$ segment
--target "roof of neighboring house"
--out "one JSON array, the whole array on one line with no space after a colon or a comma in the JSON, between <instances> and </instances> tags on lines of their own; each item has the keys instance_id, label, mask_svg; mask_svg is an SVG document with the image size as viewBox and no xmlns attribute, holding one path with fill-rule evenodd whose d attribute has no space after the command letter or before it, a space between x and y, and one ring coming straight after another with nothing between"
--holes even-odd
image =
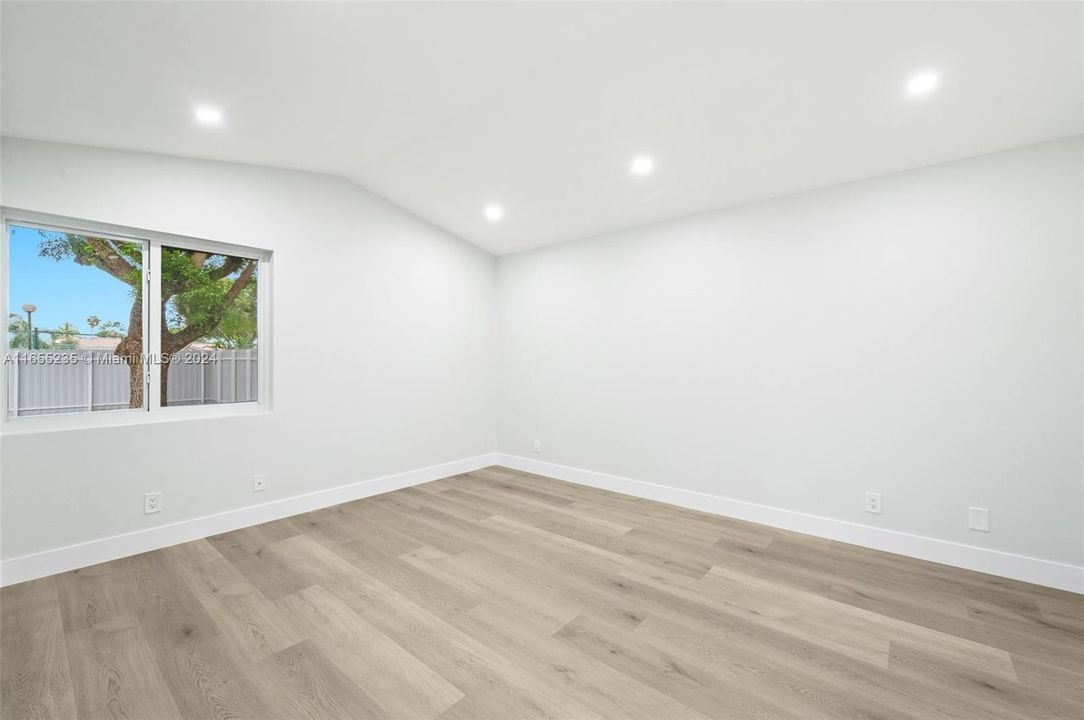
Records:
<instances>
[{"instance_id":1,"label":"roof of neighboring house","mask_svg":"<svg viewBox=\"0 0 1084 720\"><path fill-rule=\"evenodd\" d=\"M97 336L79 335L76 340L76 350L102 352L113 352L120 342L121 338L115 337L101 337ZM188 346L189 349L198 350L213 350L213 345L205 342L195 341Z\"/></svg>"},{"instance_id":2,"label":"roof of neighboring house","mask_svg":"<svg viewBox=\"0 0 1084 720\"><path fill-rule=\"evenodd\" d=\"M78 336L76 344L76 349L80 350L103 351L114 351L122 338L114 337Z\"/></svg>"}]
</instances>

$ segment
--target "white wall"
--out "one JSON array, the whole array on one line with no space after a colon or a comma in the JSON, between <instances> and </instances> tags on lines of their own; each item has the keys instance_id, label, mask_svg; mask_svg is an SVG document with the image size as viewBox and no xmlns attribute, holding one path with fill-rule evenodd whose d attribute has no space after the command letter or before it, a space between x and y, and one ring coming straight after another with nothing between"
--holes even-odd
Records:
<instances>
[{"instance_id":1,"label":"white wall","mask_svg":"<svg viewBox=\"0 0 1084 720\"><path fill-rule=\"evenodd\" d=\"M273 305L273 413L261 416L8 436L0 439L0 525L5 559L492 452L494 445L494 258L341 179L319 175L88 148L5 139L2 149L3 204L11 207L266 248L274 252ZM142 514L143 493L155 490L164 492L164 510L156 516ZM265 472L269 490L253 494L251 475ZM339 362L325 362L330 351L339 354Z\"/></svg>"},{"instance_id":2,"label":"white wall","mask_svg":"<svg viewBox=\"0 0 1084 720\"><path fill-rule=\"evenodd\" d=\"M497 446L504 453L917 535L1078 565L1082 559L1082 162L1078 137L668 222L500 258L498 268L502 344ZM967 506L990 507L993 531L989 535L967 530ZM863 512L866 490L883 492L883 515ZM541 439L543 454L532 454L532 439Z\"/></svg>"},{"instance_id":3,"label":"white wall","mask_svg":"<svg viewBox=\"0 0 1084 720\"><path fill-rule=\"evenodd\" d=\"M515 455L831 518L1072 564L1084 561L1082 470L1082 143L1075 138L688 218L502 258L498 261L345 181L328 176L8 139L2 147L3 205L274 250L274 412L268 415L0 437L0 558L10 558L181 521L498 450ZM349 362L326 365L312 394L310 368L328 349L312 352L313 324L337 328L335 347ZM992 508L992 534L966 530L967 505ZM142 515L142 494L163 490L166 509L159 515ZM884 493L884 514L875 517L860 509L866 489ZM267 473L269 490L252 494L253 473Z\"/></svg>"}]
</instances>

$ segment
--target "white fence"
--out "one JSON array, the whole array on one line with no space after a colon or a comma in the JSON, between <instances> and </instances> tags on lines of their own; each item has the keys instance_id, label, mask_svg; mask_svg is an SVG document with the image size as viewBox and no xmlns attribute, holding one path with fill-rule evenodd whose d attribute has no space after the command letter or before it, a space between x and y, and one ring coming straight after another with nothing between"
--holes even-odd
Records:
<instances>
[{"instance_id":1,"label":"white fence","mask_svg":"<svg viewBox=\"0 0 1084 720\"><path fill-rule=\"evenodd\" d=\"M11 352L7 355L8 417L124 409L130 405L129 368L109 352L41 350ZM167 405L195 405L255 401L258 396L258 356L255 350L211 350L203 361L173 363L168 370Z\"/></svg>"}]
</instances>

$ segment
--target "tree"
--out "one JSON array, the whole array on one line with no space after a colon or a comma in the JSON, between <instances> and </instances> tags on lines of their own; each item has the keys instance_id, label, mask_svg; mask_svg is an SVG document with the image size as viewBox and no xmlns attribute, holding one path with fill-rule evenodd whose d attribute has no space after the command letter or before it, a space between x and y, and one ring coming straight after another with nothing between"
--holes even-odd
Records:
<instances>
[{"instance_id":1,"label":"tree","mask_svg":"<svg viewBox=\"0 0 1084 720\"><path fill-rule=\"evenodd\" d=\"M13 349L30 349L31 345L29 336L27 318L16 313L9 313L8 327L9 335L9 347ZM53 349L53 344L48 340L49 332L41 332L39 328L34 328L34 335L33 348L38 350Z\"/></svg>"},{"instance_id":2,"label":"tree","mask_svg":"<svg viewBox=\"0 0 1084 720\"><path fill-rule=\"evenodd\" d=\"M16 313L9 313L8 320L9 343L8 346L13 349L30 348L28 325L26 318Z\"/></svg>"},{"instance_id":3,"label":"tree","mask_svg":"<svg viewBox=\"0 0 1084 720\"><path fill-rule=\"evenodd\" d=\"M61 349L72 350L77 349L78 345L79 333L77 328L70 322L66 322L51 333L53 338L52 347L55 349Z\"/></svg>"},{"instance_id":4,"label":"tree","mask_svg":"<svg viewBox=\"0 0 1084 720\"><path fill-rule=\"evenodd\" d=\"M97 337L116 338L120 338L124 336L126 332L124 325L119 321L114 320L105 322L100 324L101 329L96 332Z\"/></svg>"},{"instance_id":5,"label":"tree","mask_svg":"<svg viewBox=\"0 0 1084 720\"><path fill-rule=\"evenodd\" d=\"M91 315L86 318L86 322L92 333L98 337L119 338L123 337L126 332L124 325L119 320L108 321L103 323L99 317L95 315ZM96 331L100 325L101 329Z\"/></svg>"},{"instance_id":6,"label":"tree","mask_svg":"<svg viewBox=\"0 0 1084 720\"><path fill-rule=\"evenodd\" d=\"M194 341L214 334L247 287L255 288L254 276L258 262L250 259L163 247L161 253L161 395L161 404L166 405L170 357ZM136 244L79 234L42 231L38 254L60 261L67 260L100 269L129 286L132 301L127 330L114 352L128 364L130 371L130 407L142 407L144 402L142 296L144 289L141 247Z\"/></svg>"},{"instance_id":7,"label":"tree","mask_svg":"<svg viewBox=\"0 0 1084 720\"><path fill-rule=\"evenodd\" d=\"M207 338L215 348L232 350L239 349L252 349L256 347L257 337L257 299L256 286L250 283L239 295L237 299L227 310L217 329Z\"/></svg>"}]
</instances>

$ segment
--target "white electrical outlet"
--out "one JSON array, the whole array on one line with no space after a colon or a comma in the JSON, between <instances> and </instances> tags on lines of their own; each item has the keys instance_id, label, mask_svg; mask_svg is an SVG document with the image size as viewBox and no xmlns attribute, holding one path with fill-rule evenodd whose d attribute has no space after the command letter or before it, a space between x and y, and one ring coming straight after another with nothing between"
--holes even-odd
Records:
<instances>
[{"instance_id":1,"label":"white electrical outlet","mask_svg":"<svg viewBox=\"0 0 1084 720\"><path fill-rule=\"evenodd\" d=\"M144 510L145 514L148 514L160 512L162 508L162 492L145 493L145 505Z\"/></svg>"},{"instance_id":2,"label":"white electrical outlet","mask_svg":"<svg viewBox=\"0 0 1084 720\"><path fill-rule=\"evenodd\" d=\"M537 439L533 441L533 452L537 454L541 453L541 441Z\"/></svg>"},{"instance_id":3,"label":"white electrical outlet","mask_svg":"<svg viewBox=\"0 0 1084 720\"><path fill-rule=\"evenodd\" d=\"M882 512L882 499L880 493L870 492L865 492L865 509L867 512L879 514Z\"/></svg>"},{"instance_id":4,"label":"white electrical outlet","mask_svg":"<svg viewBox=\"0 0 1084 720\"><path fill-rule=\"evenodd\" d=\"M969 507L969 529L984 532L990 532L990 510L986 508L974 507Z\"/></svg>"},{"instance_id":5,"label":"white electrical outlet","mask_svg":"<svg viewBox=\"0 0 1084 720\"><path fill-rule=\"evenodd\" d=\"M258 492L262 491L266 489L266 476L262 474L257 474L253 476L253 491Z\"/></svg>"}]
</instances>

